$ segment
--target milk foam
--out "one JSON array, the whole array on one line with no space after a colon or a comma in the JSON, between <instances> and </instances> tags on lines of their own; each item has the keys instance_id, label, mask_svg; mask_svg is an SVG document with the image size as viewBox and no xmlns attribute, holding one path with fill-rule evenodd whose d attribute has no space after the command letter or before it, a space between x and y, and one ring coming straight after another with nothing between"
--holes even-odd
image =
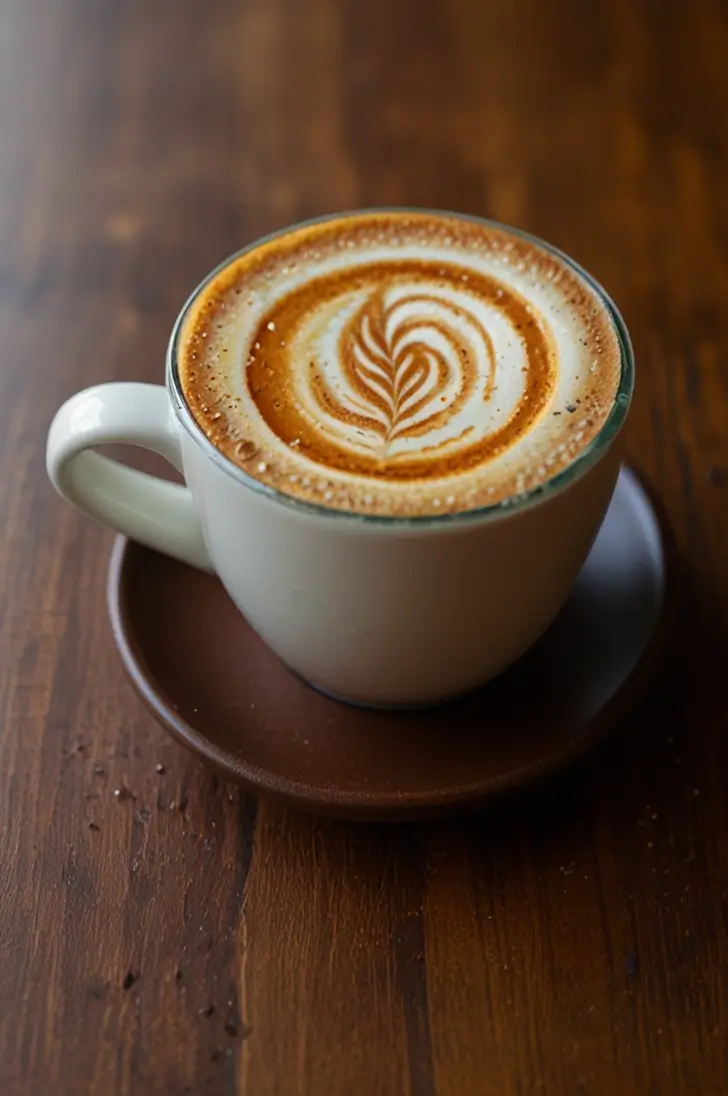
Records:
<instances>
[{"instance_id":1,"label":"milk foam","mask_svg":"<svg viewBox=\"0 0 728 1096\"><path fill-rule=\"evenodd\" d=\"M179 347L179 370L185 396L195 418L216 446L254 477L296 497L337 508L368 513L413 515L470 509L502 500L540 484L571 462L601 428L613 404L621 370L619 344L609 314L597 294L573 268L532 242L489 225L437 215L384 213L355 215L312 224L265 242L226 266L199 295L183 327Z\"/></svg>"}]
</instances>

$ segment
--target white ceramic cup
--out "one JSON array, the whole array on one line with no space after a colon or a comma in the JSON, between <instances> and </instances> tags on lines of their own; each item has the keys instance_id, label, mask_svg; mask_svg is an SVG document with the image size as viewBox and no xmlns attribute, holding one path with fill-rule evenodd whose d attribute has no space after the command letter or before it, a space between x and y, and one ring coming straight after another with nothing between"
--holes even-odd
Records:
<instances>
[{"instance_id":1,"label":"white ceramic cup","mask_svg":"<svg viewBox=\"0 0 728 1096\"><path fill-rule=\"evenodd\" d=\"M165 387L138 383L106 383L75 394L58 410L48 434L47 471L58 492L92 517L135 540L193 566L215 573L244 617L286 664L316 687L339 698L366 705L389 706L430 704L472 689L503 671L534 643L562 607L606 513L619 470L618 436L627 415L633 387L633 356L626 328L613 303L588 275L565 256L537 240L572 266L594 287L613 320L622 347L621 380L612 410L601 431L567 468L540 487L509 502L470 512L412 519L355 515L295 500L251 478L211 444L186 407L177 370L177 339L188 308L205 284L233 260L228 259L195 291L177 320L169 344ZM97 445L122 442L144 447L161 454L185 476L186 488L122 466L92 451Z\"/></svg>"}]
</instances>

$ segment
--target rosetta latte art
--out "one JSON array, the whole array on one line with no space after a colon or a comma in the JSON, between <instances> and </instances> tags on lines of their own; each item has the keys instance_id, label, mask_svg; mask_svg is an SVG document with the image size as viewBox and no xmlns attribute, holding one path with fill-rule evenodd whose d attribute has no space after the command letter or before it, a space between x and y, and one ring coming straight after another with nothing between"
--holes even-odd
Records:
<instances>
[{"instance_id":1,"label":"rosetta latte art","mask_svg":"<svg viewBox=\"0 0 728 1096\"><path fill-rule=\"evenodd\" d=\"M305 292L288 296L265 317L256 334L248 371L249 390L262 417L279 438L322 466L364 473L380 479L420 478L478 464L519 437L549 398L553 365L548 338L517 293L504 291L487 277L452 266L392 263L353 268L346 277L322 278L306 286ZM498 344L516 346L523 363L497 399Z\"/></svg>"},{"instance_id":2,"label":"rosetta latte art","mask_svg":"<svg viewBox=\"0 0 728 1096\"><path fill-rule=\"evenodd\" d=\"M337 413L342 423L356 421L361 432L354 437L354 443L373 452L383 462L397 451L397 440L421 438L454 415L478 388L478 396L487 401L493 388L495 361L491 339L482 324L464 308L434 294L406 293L387 305L385 292L378 291L357 311L339 340L339 356L346 387L337 393L321 378L312 390L323 412Z\"/></svg>"}]
</instances>

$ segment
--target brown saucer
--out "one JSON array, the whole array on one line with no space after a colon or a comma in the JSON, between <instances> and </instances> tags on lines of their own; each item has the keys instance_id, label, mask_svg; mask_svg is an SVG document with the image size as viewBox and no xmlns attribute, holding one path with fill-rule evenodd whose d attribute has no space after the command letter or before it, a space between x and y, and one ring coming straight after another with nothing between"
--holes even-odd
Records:
<instances>
[{"instance_id":1,"label":"brown saucer","mask_svg":"<svg viewBox=\"0 0 728 1096\"><path fill-rule=\"evenodd\" d=\"M607 732L635 700L655 664L665 633L668 574L667 531L649 496L633 472L623 468L608 515L568 603L545 637L510 672L467 697L427 711L391 713L352 708L318 694L297 678L267 648L234 607L217 580L119 537L111 559L108 593L111 622L122 660L139 694L159 720L183 743L226 775L250 788L320 812L373 819L431 815L459 809L525 785L566 764Z\"/></svg>"}]
</instances>

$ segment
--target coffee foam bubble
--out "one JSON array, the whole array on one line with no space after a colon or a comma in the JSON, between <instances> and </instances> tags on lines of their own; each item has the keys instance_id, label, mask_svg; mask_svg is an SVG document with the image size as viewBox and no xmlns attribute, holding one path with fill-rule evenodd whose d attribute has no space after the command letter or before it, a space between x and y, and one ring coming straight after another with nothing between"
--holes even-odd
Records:
<instances>
[{"instance_id":1,"label":"coffee foam bubble","mask_svg":"<svg viewBox=\"0 0 728 1096\"><path fill-rule=\"evenodd\" d=\"M572 461L600 430L613 404L620 376L620 347L608 312L594 291L570 266L535 244L488 225L439 215L383 213L354 215L308 225L263 243L219 272L197 298L183 326L179 346L179 370L185 397L196 420L214 444L255 478L293 496L341 510L410 516L467 510L507 499L542 483Z\"/></svg>"}]
</instances>

